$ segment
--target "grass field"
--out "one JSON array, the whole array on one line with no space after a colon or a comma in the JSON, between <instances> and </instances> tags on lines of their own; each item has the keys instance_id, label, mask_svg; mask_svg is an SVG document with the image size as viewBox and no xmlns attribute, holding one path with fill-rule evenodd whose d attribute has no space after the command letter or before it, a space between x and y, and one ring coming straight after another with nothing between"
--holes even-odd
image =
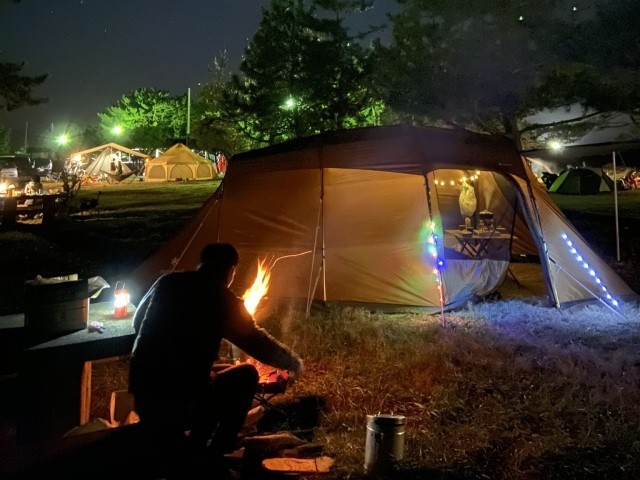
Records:
<instances>
[{"instance_id":1,"label":"grass field","mask_svg":"<svg viewBox=\"0 0 640 480\"><path fill-rule=\"evenodd\" d=\"M314 311L308 316L293 307L281 309L265 320L264 327L289 344L305 359L305 375L274 401L286 415L271 411L259 423L261 431L291 430L312 431L312 436L336 462L327 480L363 478L366 414L393 413L407 416L405 458L397 464L396 479L640 479L640 309L628 305L619 316L595 307L575 312L547 308L539 291L506 282L503 299L474 304L458 312L443 315L384 315L351 308ZM85 218L64 218L46 234L35 225L1 235L0 281L3 289L14 293L1 297L4 311L19 311L23 281L38 274L48 275L78 272L84 276L102 275L110 283L136 266L181 227L219 184L209 182L200 184L132 184L82 188L79 196L94 197L101 188L100 210ZM637 292L640 285L635 272L640 265L637 237L640 196L635 190L620 195L621 262L616 261L615 223L608 205L613 197L553 197L589 242ZM127 358L94 364L92 417L108 418L108 397L111 392L126 387ZM536 278L535 267L514 264L517 279L525 283Z\"/></svg>"}]
</instances>

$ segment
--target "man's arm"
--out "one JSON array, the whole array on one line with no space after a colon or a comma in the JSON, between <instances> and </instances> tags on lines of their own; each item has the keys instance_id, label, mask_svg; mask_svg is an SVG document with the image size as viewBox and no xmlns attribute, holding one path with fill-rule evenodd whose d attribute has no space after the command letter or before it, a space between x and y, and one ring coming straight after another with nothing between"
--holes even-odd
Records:
<instances>
[{"instance_id":1,"label":"man's arm","mask_svg":"<svg viewBox=\"0 0 640 480\"><path fill-rule=\"evenodd\" d=\"M226 322L226 328L224 335L226 339L260 362L273 367L295 373L299 373L302 369L302 360L293 350L270 334L264 329L256 325L253 319L243 306L242 302L239 298L232 307L230 314L230 321Z\"/></svg>"}]
</instances>

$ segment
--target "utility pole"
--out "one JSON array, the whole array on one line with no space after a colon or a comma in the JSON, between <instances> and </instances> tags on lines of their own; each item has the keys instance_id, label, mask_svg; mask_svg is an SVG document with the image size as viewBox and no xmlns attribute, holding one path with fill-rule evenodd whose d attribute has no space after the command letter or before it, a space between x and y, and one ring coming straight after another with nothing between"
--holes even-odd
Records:
<instances>
[{"instance_id":1,"label":"utility pole","mask_svg":"<svg viewBox=\"0 0 640 480\"><path fill-rule=\"evenodd\" d=\"M185 145L188 146L188 142L190 131L190 88L188 88L187 97L187 123L186 132Z\"/></svg>"},{"instance_id":2,"label":"utility pole","mask_svg":"<svg viewBox=\"0 0 640 480\"><path fill-rule=\"evenodd\" d=\"M24 149L25 153L27 153L28 141L28 121L27 119L25 126L24 145Z\"/></svg>"}]
</instances>

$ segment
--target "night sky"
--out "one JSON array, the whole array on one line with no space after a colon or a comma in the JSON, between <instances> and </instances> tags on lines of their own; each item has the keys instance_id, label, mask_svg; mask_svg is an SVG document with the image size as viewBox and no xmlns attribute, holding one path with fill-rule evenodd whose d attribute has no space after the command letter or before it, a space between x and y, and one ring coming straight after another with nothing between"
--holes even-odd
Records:
<instances>
[{"instance_id":1,"label":"night sky","mask_svg":"<svg viewBox=\"0 0 640 480\"><path fill-rule=\"evenodd\" d=\"M215 57L226 51L232 68L237 69L246 46L259 26L263 6L267 7L270 2L255 0L115 0L63 0L49 1L25 0L17 4L0 1L0 62L27 62L22 72L28 75L49 74L47 81L35 90L35 96L50 98L47 104L0 113L0 123L14 130L13 142L23 145L26 126L29 145L41 143L51 131L52 123L55 132L62 131L67 124L86 125L98 123L97 113L118 101L121 96L141 87L151 87L168 91L173 95L185 94L190 87L193 99L199 84L208 81L210 74L208 70ZM376 0L374 8L358 16L358 21L349 23L352 34L368 25L385 21L388 12L399 10L395 0Z\"/></svg>"}]
</instances>

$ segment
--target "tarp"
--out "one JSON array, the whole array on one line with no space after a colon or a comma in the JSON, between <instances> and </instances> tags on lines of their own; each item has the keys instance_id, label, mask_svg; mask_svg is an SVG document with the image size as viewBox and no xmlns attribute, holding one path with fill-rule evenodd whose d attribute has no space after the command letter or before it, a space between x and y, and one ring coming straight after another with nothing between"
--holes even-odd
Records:
<instances>
[{"instance_id":1,"label":"tarp","mask_svg":"<svg viewBox=\"0 0 640 480\"><path fill-rule=\"evenodd\" d=\"M566 170L558 176L558 178L553 182L549 188L549 193L554 193L568 195L595 195L601 192L609 192L611 189L605 180L602 171L597 169L580 167Z\"/></svg>"},{"instance_id":2,"label":"tarp","mask_svg":"<svg viewBox=\"0 0 640 480\"><path fill-rule=\"evenodd\" d=\"M216 177L213 167L212 162L201 156L193 152L182 143L177 143L159 156L148 160L145 165L145 181L150 182L154 182L176 180L209 180Z\"/></svg>"},{"instance_id":3,"label":"tarp","mask_svg":"<svg viewBox=\"0 0 640 480\"><path fill-rule=\"evenodd\" d=\"M252 283L259 260L267 259L272 267L269 306L291 300L312 303L357 305L386 310L416 309L433 312L455 308L497 289L505 277L510 260L524 256L539 260L551 305L562 307L595 300L616 310L622 298L636 298L636 294L592 250L564 216L535 177L528 164L508 139L458 130L393 126L330 132L232 156L220 187L185 228L132 273L128 285L139 294L163 273L197 268L201 248L209 242L230 242L238 248L241 258L234 287L240 294ZM463 231L459 201L463 177L473 187L478 201L471 231ZM480 221L479 212L489 219L486 226Z\"/></svg>"}]
</instances>

